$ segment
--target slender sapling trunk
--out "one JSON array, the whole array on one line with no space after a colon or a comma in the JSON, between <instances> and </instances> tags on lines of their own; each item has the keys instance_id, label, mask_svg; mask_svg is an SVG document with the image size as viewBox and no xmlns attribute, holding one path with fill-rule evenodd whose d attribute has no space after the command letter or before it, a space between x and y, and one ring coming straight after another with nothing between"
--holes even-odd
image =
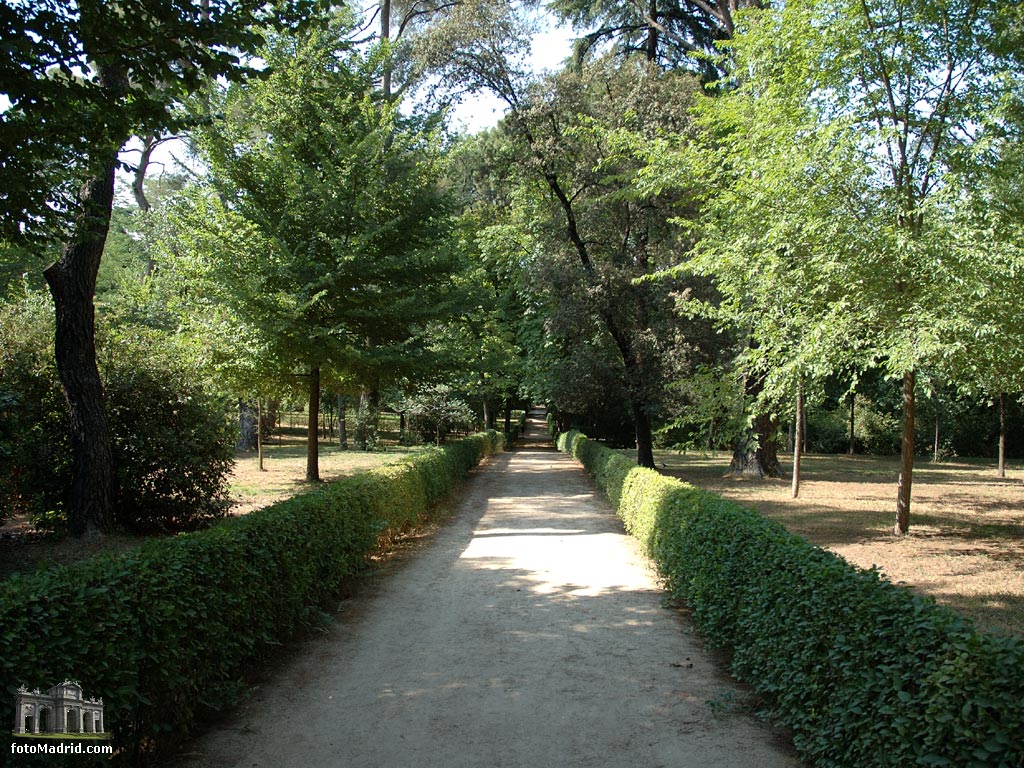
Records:
<instances>
[{"instance_id":1,"label":"slender sapling trunk","mask_svg":"<svg viewBox=\"0 0 1024 768\"><path fill-rule=\"evenodd\" d=\"M320 483L319 466L319 455L318 450L319 446L318 423L320 392L320 367L311 366L309 376L309 399L307 429L307 449L306 482Z\"/></svg>"},{"instance_id":2,"label":"slender sapling trunk","mask_svg":"<svg viewBox=\"0 0 1024 768\"><path fill-rule=\"evenodd\" d=\"M898 488L897 511L894 533L898 536L907 534L909 530L911 492L914 457L914 432L916 371L911 370L905 373L903 381L903 424L901 448L901 465Z\"/></svg>"},{"instance_id":3,"label":"slender sapling trunk","mask_svg":"<svg viewBox=\"0 0 1024 768\"><path fill-rule=\"evenodd\" d=\"M792 498L797 498L799 494L801 461L802 457L802 453L803 437L799 428L795 432L793 449L792 492ZM802 423L804 412L804 398L802 389L802 385L798 385L796 405L796 420L797 424Z\"/></svg>"},{"instance_id":4,"label":"slender sapling trunk","mask_svg":"<svg viewBox=\"0 0 1024 768\"><path fill-rule=\"evenodd\" d=\"M1007 423L1007 398L1006 393L1000 393L999 398L1000 426L998 453L998 470L1000 478L1005 478L1005 463L1006 445Z\"/></svg>"}]
</instances>

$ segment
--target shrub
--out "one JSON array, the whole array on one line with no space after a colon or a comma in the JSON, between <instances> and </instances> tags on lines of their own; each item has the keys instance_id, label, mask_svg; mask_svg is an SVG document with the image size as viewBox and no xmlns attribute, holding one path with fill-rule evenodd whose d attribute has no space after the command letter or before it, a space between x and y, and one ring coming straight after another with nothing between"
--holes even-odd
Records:
<instances>
[{"instance_id":1,"label":"shrub","mask_svg":"<svg viewBox=\"0 0 1024 768\"><path fill-rule=\"evenodd\" d=\"M405 400L403 408L409 415L410 426L419 433L423 440L440 446L452 428L459 427L465 428L472 423L474 416L471 408L464 400L458 397L456 392L446 385L434 385L423 389Z\"/></svg>"},{"instance_id":2,"label":"shrub","mask_svg":"<svg viewBox=\"0 0 1024 768\"><path fill-rule=\"evenodd\" d=\"M688 602L700 630L715 644L731 652L733 672L767 698L770 713L793 730L794 744L809 764L835 767L897 766L1018 767L1024 762L1024 643L1019 639L979 633L966 619L882 578L876 570L862 570L786 531L782 526L723 498L633 465L625 471L622 456L572 431L559 437L559 447L580 459L656 563L672 594Z\"/></svg>"},{"instance_id":3,"label":"shrub","mask_svg":"<svg viewBox=\"0 0 1024 768\"><path fill-rule=\"evenodd\" d=\"M338 481L239 518L231 518L200 532L157 540L117 556L102 556L82 564L13 577L0 586L0 687L11 698L19 685L44 688L67 678L77 679L89 694L104 698L106 721L125 764L138 764L149 754L185 736L199 714L224 708L236 698L241 672L256 658L267 654L297 630L320 622L324 603L346 579L359 571L380 541L419 521L480 458L503 448L500 433L477 434L445 449L430 449L401 462Z\"/></svg>"},{"instance_id":4,"label":"shrub","mask_svg":"<svg viewBox=\"0 0 1024 768\"><path fill-rule=\"evenodd\" d=\"M184 529L197 527L224 514L227 504L227 477L233 456L234 430L225 417L224 403L204 390L186 366L176 358L172 345L154 333L103 331L97 359L104 385L111 431L115 477L115 517L118 524L137 529ZM0 506L27 512L37 521L57 526L62 520L71 477L70 422L52 354L52 307L38 294L17 305L4 307L0 319L0 407L3 417L0 438Z\"/></svg>"}]
</instances>

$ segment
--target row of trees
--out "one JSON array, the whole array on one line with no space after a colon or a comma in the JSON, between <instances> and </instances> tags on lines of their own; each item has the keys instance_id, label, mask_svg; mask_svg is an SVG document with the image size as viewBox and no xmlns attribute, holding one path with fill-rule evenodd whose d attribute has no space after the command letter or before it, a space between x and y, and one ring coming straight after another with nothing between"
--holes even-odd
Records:
<instances>
[{"instance_id":1,"label":"row of trees","mask_svg":"<svg viewBox=\"0 0 1024 768\"><path fill-rule=\"evenodd\" d=\"M484 0L459 4L445 13L424 43L425 56L452 88L489 89L509 106L502 127L479 145L501 177L500 223L533 259L529 267L549 343L538 359L538 387L569 413L591 409L614 392L629 414L641 464L652 466L653 427L672 421L671 381L694 396L694 381L704 375L741 381L749 422L736 444L732 470L761 476L780 474L775 445L780 421L837 377L848 380L851 393L865 371L880 370L902 382L902 448L895 531L908 531L917 393L941 384L1002 403L1021 390L1020 247L1021 9L974 2L906 0L707 4L567 2L550 6L581 29L577 58L552 76L532 77L522 64L530 17L521 8ZM699 395L719 399L712 385Z\"/></svg>"},{"instance_id":2,"label":"row of trees","mask_svg":"<svg viewBox=\"0 0 1024 768\"><path fill-rule=\"evenodd\" d=\"M451 411L459 398L436 396L442 378L483 399L492 426L499 402L510 412L515 389L502 374L510 350L479 319L493 301L487 273L470 265L443 159L446 141L437 113L412 118L400 113L392 78L397 61L386 20L376 40L361 40L358 15L335 4L141 0L134 2L21 4L3 9L11 39L25 38L10 68L3 138L12 147L3 224L4 262L10 276L51 260L45 273L56 308L56 366L66 395L72 459L68 487L61 489L73 534L110 528L121 490L111 425L110 377L97 368L95 296L102 255L129 265L123 284L106 287L100 325L143 329L164 341L210 389L258 402L267 392L304 388L311 406L307 479L318 480L316 426L322 386L361 398L360 411L376 412L384 388L422 389L425 412L439 399ZM163 200L145 177L156 144L173 135L187 139L204 172L172 185ZM142 137L142 159L130 167L138 210L108 239L119 154L132 135ZM419 11L407 8L400 28L414 27ZM69 128L95 112L94 124ZM12 279L7 290L23 291Z\"/></svg>"},{"instance_id":3,"label":"row of trees","mask_svg":"<svg viewBox=\"0 0 1024 768\"><path fill-rule=\"evenodd\" d=\"M732 470L760 475L780 473L775 446L781 422L842 380L850 389L879 372L902 382L903 440L896 531L908 530L916 397L922 388L955 386L962 396L1006 402L1021 391L1021 333L1015 307L1020 292L1022 11L969 0L827 0L620 3L607 0L554 0L543 11L574 23L580 37L573 57L557 72L537 75L526 64L531 35L544 17L537 3L385 1L366 15L310 0L266 4L207 0L126 0L114 3L37 3L4 7L5 32L25 38L4 70L11 106L4 114L3 141L18 142L3 202L3 262L57 257L45 273L57 310L57 360L75 434L71 518L77 531L108 525L111 490L109 440L93 345L93 297L104 244L132 251L145 280L116 294L117 316L181 339L216 386L250 402L289 384L307 392L313 431L322 388L356 397L371 414L384 390L443 384L481 399L486 423L519 393L547 399L565 419L595 413L606 437L628 427L640 463L653 467L656 436L695 421L723 428L741 406ZM146 177L152 147L171 133L186 135L204 171L160 197ZM459 93L485 90L508 107L500 126L473 137L448 136L442 110ZM132 189L139 208L127 239L107 238L118 153L132 134L143 138ZM309 440L308 478L318 478L315 432ZM418 87L422 95L414 110L403 99Z\"/></svg>"}]
</instances>

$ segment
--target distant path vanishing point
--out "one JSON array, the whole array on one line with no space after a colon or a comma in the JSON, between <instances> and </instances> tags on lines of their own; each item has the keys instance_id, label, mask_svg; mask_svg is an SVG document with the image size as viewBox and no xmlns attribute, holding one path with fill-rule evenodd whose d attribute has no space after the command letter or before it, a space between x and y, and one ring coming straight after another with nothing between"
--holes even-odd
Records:
<instances>
[{"instance_id":1,"label":"distant path vanishing point","mask_svg":"<svg viewBox=\"0 0 1024 768\"><path fill-rule=\"evenodd\" d=\"M326 634L282 651L294 655L217 729L189 744L181 767L302 768L553 768L582 766L636 768L794 768L800 764L783 738L742 710L743 693L715 663L680 612L666 607L654 574L590 480L572 459L553 450L544 430L543 412L532 411L523 448L495 457L471 478L453 517L428 545L358 591Z\"/></svg>"}]
</instances>

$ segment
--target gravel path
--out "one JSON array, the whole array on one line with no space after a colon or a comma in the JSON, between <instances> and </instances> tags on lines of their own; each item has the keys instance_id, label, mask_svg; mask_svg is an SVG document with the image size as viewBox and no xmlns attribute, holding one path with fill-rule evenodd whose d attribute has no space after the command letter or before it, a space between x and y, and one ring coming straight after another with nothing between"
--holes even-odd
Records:
<instances>
[{"instance_id":1,"label":"gravel path","mask_svg":"<svg viewBox=\"0 0 1024 768\"><path fill-rule=\"evenodd\" d=\"M495 458L472 478L454 516L425 548L400 562L345 604L347 610L325 635L283 652L296 654L219 728L189 745L183 766L267 768L403 768L629 766L796 768L799 764L784 740L733 705L744 697L694 635L682 614L663 605L663 596L638 549L575 462L538 441ZM531 419L534 437L540 432L540 419Z\"/></svg>"}]
</instances>

